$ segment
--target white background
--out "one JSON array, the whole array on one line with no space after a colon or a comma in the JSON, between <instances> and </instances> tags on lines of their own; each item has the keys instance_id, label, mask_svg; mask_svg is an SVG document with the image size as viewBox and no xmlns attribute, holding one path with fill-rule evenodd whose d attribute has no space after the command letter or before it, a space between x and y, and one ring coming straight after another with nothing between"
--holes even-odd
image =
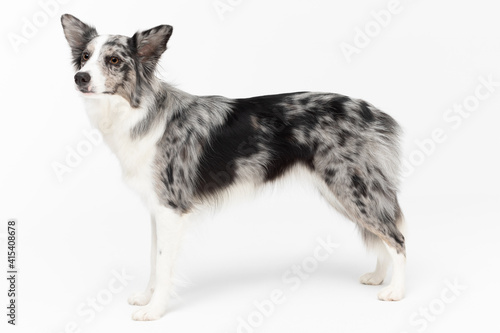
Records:
<instances>
[{"instance_id":1,"label":"white background","mask_svg":"<svg viewBox=\"0 0 500 333\"><path fill-rule=\"evenodd\" d=\"M1 21L0 202L2 272L6 270L6 219L15 218L19 220L19 291L18 326L13 328L6 324L6 279L0 278L1 330L9 326L9 332L237 332L239 319L258 318L254 302L266 300L273 289L283 290L286 300L253 329L241 332L437 332L498 330L499 222L499 117L500 87L496 86L467 116L453 121L443 118L455 104L472 103L481 78L500 82L500 49L498 4L491 0L459 1L401 0L399 10L379 32L372 14L388 7L389 0L359 1L221 0L234 5L220 17L212 0L127 1L68 1L50 6L46 15L37 0L2 2ZM337 92L366 99L395 117L405 129L404 159L412 158L416 168L403 179L400 200L408 222L407 298L400 302L389 303L376 300L380 287L359 285L358 276L374 268L375 258L367 254L352 223L331 210L305 181L268 187L252 200L239 200L218 211L200 216L191 228L177 269L184 282L165 317L153 323L133 322L130 316L134 308L125 302L129 294L144 287L149 275L149 216L137 197L122 184L119 164L104 144L99 144L59 181L52 164L65 162L68 147L74 149L86 139L82 132L90 129L80 98L74 89L70 53L58 19L66 11L97 27L99 32L126 35L161 24L172 24L175 30L159 70L164 79L193 94L217 94L236 97L305 90ZM340 246L293 293L282 277L292 267L313 254L318 238L330 238ZM357 33L370 27L370 42L348 61L341 50L342 43L353 44ZM16 49L9 40L35 18L40 26ZM114 295L107 291L115 270L134 277ZM420 152L416 141L428 140L436 129L445 134L444 142L426 145L427 155ZM97 296L106 303L97 312L86 303ZM467 287L454 295L445 281ZM428 320L418 314L430 307ZM76 313L82 305L86 315Z\"/></svg>"}]
</instances>

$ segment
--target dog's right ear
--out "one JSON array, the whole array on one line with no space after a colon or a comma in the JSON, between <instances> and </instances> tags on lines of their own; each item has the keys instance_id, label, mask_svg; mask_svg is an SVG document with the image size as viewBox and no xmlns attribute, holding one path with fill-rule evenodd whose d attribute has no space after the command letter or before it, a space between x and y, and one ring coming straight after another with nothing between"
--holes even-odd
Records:
<instances>
[{"instance_id":1,"label":"dog's right ear","mask_svg":"<svg viewBox=\"0 0 500 333\"><path fill-rule=\"evenodd\" d=\"M94 38L98 36L96 29L92 26L86 24L81 21L75 17L69 14L65 14L61 16L61 21L63 28L65 36L72 50L73 60L76 67L78 68L80 64L80 58L82 53L85 49L87 44Z\"/></svg>"}]
</instances>

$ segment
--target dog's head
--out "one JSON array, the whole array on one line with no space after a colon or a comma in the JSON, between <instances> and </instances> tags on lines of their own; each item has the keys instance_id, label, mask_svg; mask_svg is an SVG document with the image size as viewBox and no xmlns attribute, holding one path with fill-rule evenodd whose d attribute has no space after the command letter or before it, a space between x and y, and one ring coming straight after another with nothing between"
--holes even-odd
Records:
<instances>
[{"instance_id":1,"label":"dog's head","mask_svg":"<svg viewBox=\"0 0 500 333\"><path fill-rule=\"evenodd\" d=\"M73 62L76 72L74 78L77 89L87 97L96 97L110 95L119 95L128 101L132 107L140 106L142 95L154 78L154 72L158 61L167 47L166 45L174 29L168 25L161 25L146 31L138 32L131 37L116 35L99 35L94 27L87 25L72 15L66 14L61 17L64 34L71 48Z\"/></svg>"}]
</instances>

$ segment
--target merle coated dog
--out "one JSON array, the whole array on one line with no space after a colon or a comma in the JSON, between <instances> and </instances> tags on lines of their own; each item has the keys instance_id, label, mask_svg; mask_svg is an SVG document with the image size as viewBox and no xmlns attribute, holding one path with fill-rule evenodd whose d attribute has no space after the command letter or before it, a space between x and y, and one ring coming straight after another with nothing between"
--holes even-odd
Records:
<instances>
[{"instance_id":1,"label":"merle coated dog","mask_svg":"<svg viewBox=\"0 0 500 333\"><path fill-rule=\"evenodd\" d=\"M392 260L393 274L391 283L378 294L378 299L390 301L400 300L404 294L405 239L402 233L403 216L397 198L400 163L399 126L391 117L365 101L338 94L304 92L236 99L214 96L195 96L179 90L155 77L155 68L174 29L170 25L162 25L129 37L118 35L99 35L95 28L82 22L73 16L66 14L61 18L65 36L71 48L72 60L76 73L74 77L76 88L82 95L90 120L102 133L105 140L121 162L125 182L139 194L151 212L152 239L150 280L145 291L131 296L128 303L143 306L132 315L134 320L155 320L165 314L172 286L171 278L174 261L182 240L186 220L195 209L209 206L240 184L261 185L284 177L297 167L307 170L325 199L358 226L366 245L379 251L375 271L361 276L362 284L381 285Z\"/></svg>"}]
</instances>

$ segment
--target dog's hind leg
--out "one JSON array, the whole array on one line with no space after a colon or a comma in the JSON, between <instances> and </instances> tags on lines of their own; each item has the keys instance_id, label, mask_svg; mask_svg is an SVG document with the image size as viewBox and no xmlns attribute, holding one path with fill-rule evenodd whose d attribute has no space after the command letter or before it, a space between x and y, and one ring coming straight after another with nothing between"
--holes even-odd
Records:
<instances>
[{"instance_id":1,"label":"dog's hind leg","mask_svg":"<svg viewBox=\"0 0 500 333\"><path fill-rule=\"evenodd\" d=\"M393 265L392 279L389 286L386 287L379 292L378 297L380 300L391 301L396 301L401 299L404 297L405 287L405 276L406 254L405 240L402 232L404 221L404 217L396 201L397 209L395 225L398 232L395 239L399 246L394 246L394 242L388 241L383 242L385 246Z\"/></svg>"},{"instance_id":2,"label":"dog's hind leg","mask_svg":"<svg viewBox=\"0 0 500 333\"><path fill-rule=\"evenodd\" d=\"M150 276L148 284L146 288L143 292L139 292L134 294L128 299L128 303L132 305L137 305L142 306L148 304L152 296L155 289L156 279L156 267L157 245L157 237L155 217L151 214L151 252L150 256L151 260L150 265Z\"/></svg>"},{"instance_id":3,"label":"dog's hind leg","mask_svg":"<svg viewBox=\"0 0 500 333\"><path fill-rule=\"evenodd\" d=\"M406 254L405 239L399 227L402 222L402 215L396 200L394 209L389 211L385 208L371 216L363 216L363 212L359 215L355 214L354 219L362 230L365 243L369 248L374 249L378 252L377 266L374 272L363 275L360 280L365 284L381 284L385 277L389 265L392 261L393 269L391 283L378 294L379 300L392 301L400 300L404 297L405 283L405 274ZM362 211L370 211L368 207Z\"/></svg>"},{"instance_id":4,"label":"dog's hind leg","mask_svg":"<svg viewBox=\"0 0 500 333\"><path fill-rule=\"evenodd\" d=\"M403 226L403 217L397 205L396 219L395 223L397 231L392 237L390 232L388 236L384 236L380 237L369 231L366 228L362 230L364 241L368 248L377 253L377 263L375 271L370 273L364 274L360 279L361 283L369 285L376 285L381 284L384 280L389 266L392 261L393 267L393 273L391 282L389 286L385 288L378 294L378 298L382 300L393 301L402 299L404 295L405 283L405 269L406 257L405 252L404 237L401 230ZM399 245L394 246L395 243Z\"/></svg>"},{"instance_id":5,"label":"dog's hind leg","mask_svg":"<svg viewBox=\"0 0 500 333\"><path fill-rule=\"evenodd\" d=\"M364 241L368 248L373 251L377 254L377 260L376 267L374 271L363 275L360 278L360 283L368 285L380 285L385 279L390 262L391 258L383 242L379 237L370 232L365 229L362 232Z\"/></svg>"},{"instance_id":6,"label":"dog's hind leg","mask_svg":"<svg viewBox=\"0 0 500 333\"><path fill-rule=\"evenodd\" d=\"M376 179L364 176L357 168L346 168L321 177L324 181L323 185L320 190L330 204L350 219L356 223L362 232L365 243L370 249L378 250L377 266L374 272L366 274L361 277L361 283L376 285L383 283L389 264L393 263L393 275L390 285L382 290L378 295L380 300L394 301L402 299L404 295L404 274L406 258L405 239L400 229L403 221L403 216L397 201L396 194L389 183L381 184L383 177Z\"/></svg>"},{"instance_id":7,"label":"dog's hind leg","mask_svg":"<svg viewBox=\"0 0 500 333\"><path fill-rule=\"evenodd\" d=\"M155 214L156 234L157 238L156 249L155 272L154 278L155 286L152 296L148 304L135 312L131 317L135 320L139 320L143 321L152 320L156 320L162 317L166 312L172 290L172 280L173 270L178 252L180 248L187 220L187 215L183 215L170 209L162 206Z\"/></svg>"}]
</instances>

